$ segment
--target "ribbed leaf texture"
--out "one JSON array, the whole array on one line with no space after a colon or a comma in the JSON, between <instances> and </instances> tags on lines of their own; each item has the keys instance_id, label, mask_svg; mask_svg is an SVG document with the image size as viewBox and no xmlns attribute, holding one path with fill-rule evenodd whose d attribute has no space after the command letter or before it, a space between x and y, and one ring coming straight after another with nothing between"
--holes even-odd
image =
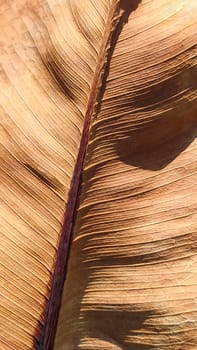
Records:
<instances>
[{"instance_id":1,"label":"ribbed leaf texture","mask_svg":"<svg viewBox=\"0 0 197 350\"><path fill-rule=\"evenodd\" d=\"M197 346L197 194L196 130L197 120L197 7L196 0L29 0L2 0L0 4L0 105L0 159L1 236L0 253L0 350L54 349L59 350L123 350L195 350ZM65 281L56 337L55 335L62 290L65 276Z\"/></svg>"}]
</instances>

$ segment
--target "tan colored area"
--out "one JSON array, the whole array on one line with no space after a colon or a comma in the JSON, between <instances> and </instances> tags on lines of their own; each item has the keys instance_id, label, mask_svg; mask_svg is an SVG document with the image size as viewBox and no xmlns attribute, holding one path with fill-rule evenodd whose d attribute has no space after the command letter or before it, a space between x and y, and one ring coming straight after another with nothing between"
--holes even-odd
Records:
<instances>
[{"instance_id":1,"label":"tan colored area","mask_svg":"<svg viewBox=\"0 0 197 350\"><path fill-rule=\"evenodd\" d=\"M84 117L87 105L110 5L110 1L70 0L0 0L0 150L0 196L1 200L0 277L0 350L21 350L33 349L39 346L39 332L43 327L46 307L50 292L50 281L53 271L64 212L79 146Z\"/></svg>"},{"instance_id":2,"label":"tan colored area","mask_svg":"<svg viewBox=\"0 0 197 350\"><path fill-rule=\"evenodd\" d=\"M197 7L196 0L144 0L132 2L120 2L128 7L122 21L122 29L114 39L117 43L112 54L104 93L98 114L94 116L83 174L83 180L72 245L57 334L55 350L95 349L146 350L150 349L165 350L195 350L197 346L197 224L196 216L197 198L196 128L197 122L197 35Z\"/></svg>"}]
</instances>

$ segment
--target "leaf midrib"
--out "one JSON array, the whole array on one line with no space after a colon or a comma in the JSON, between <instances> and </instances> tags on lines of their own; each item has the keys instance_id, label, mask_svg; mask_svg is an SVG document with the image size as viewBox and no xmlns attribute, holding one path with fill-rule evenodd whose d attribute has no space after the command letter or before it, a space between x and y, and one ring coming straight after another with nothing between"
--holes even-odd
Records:
<instances>
[{"instance_id":1,"label":"leaf midrib","mask_svg":"<svg viewBox=\"0 0 197 350\"><path fill-rule=\"evenodd\" d=\"M76 161L65 211L63 224L62 226L53 272L50 283L50 292L46 307L46 312L43 325L39 337L39 341L38 350L52 350L55 338L59 312L61 304L61 300L66 273L73 227L74 226L78 196L86 151L88 143L90 126L92 121L92 118L96 104L99 102L99 92L102 87L102 78L104 71L111 40L112 34L117 25L122 13L119 13L119 0L112 0L108 15L108 16L102 42L92 83L84 119L84 124L77 159Z\"/></svg>"}]
</instances>

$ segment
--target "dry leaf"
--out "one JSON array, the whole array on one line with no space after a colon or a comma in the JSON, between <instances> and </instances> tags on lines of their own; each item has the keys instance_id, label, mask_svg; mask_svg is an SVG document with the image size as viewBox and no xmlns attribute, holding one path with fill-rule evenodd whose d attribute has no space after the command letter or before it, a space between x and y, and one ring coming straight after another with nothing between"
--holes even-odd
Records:
<instances>
[{"instance_id":1,"label":"dry leaf","mask_svg":"<svg viewBox=\"0 0 197 350\"><path fill-rule=\"evenodd\" d=\"M196 293L197 274L196 241L197 237L196 204L196 179L197 63L197 0L119 0L2 0L0 4L0 106L0 149L1 165L0 170L1 214L0 278L0 350L52 349L65 274L67 270L54 350L146 349L193 350L197 347L196 329L197 323ZM73 243L69 249L71 230ZM70 255L67 267L68 250Z\"/></svg>"}]
</instances>

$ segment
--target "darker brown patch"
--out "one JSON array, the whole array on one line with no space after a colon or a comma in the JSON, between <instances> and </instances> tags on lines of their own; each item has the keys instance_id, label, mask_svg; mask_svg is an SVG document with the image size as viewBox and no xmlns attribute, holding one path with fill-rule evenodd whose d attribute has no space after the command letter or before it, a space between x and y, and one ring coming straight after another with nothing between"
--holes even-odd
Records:
<instances>
[{"instance_id":1,"label":"darker brown patch","mask_svg":"<svg viewBox=\"0 0 197 350\"><path fill-rule=\"evenodd\" d=\"M179 108L175 108L173 112L169 114L169 112L163 113L163 115L148 123L144 126L139 126L136 130L132 130L132 125L130 131L126 132L123 136L114 141L114 146L118 156L121 161L127 164L145 169L158 170L165 168L170 163L193 142L196 137L196 131L197 111L193 108L196 103L186 103L181 106L182 110Z\"/></svg>"},{"instance_id":2,"label":"darker brown patch","mask_svg":"<svg viewBox=\"0 0 197 350\"><path fill-rule=\"evenodd\" d=\"M64 94L64 95L68 96L71 100L75 100L75 96L70 85L68 78L66 78L65 74L62 67L61 63L54 60L48 58L48 59L46 63L47 69L49 70L50 74L54 79Z\"/></svg>"},{"instance_id":3,"label":"darker brown patch","mask_svg":"<svg viewBox=\"0 0 197 350\"><path fill-rule=\"evenodd\" d=\"M60 185L55 178L51 179L42 172L34 167L27 163L22 163L25 168L26 168L35 176L43 183L52 188L56 189L60 187Z\"/></svg>"},{"instance_id":4,"label":"darker brown patch","mask_svg":"<svg viewBox=\"0 0 197 350\"><path fill-rule=\"evenodd\" d=\"M103 340L115 345L119 348L123 350L147 350L154 349L157 347L147 344L143 344L143 339L141 343L136 343L132 341L125 341L125 338L129 335L138 335L139 329L142 333L143 326L146 320L157 314L156 310L152 309L148 310L136 310L136 305L116 305L110 304L110 307L107 307L99 305L89 305L89 310L81 312L81 336L85 338L89 337L90 338Z\"/></svg>"}]
</instances>

